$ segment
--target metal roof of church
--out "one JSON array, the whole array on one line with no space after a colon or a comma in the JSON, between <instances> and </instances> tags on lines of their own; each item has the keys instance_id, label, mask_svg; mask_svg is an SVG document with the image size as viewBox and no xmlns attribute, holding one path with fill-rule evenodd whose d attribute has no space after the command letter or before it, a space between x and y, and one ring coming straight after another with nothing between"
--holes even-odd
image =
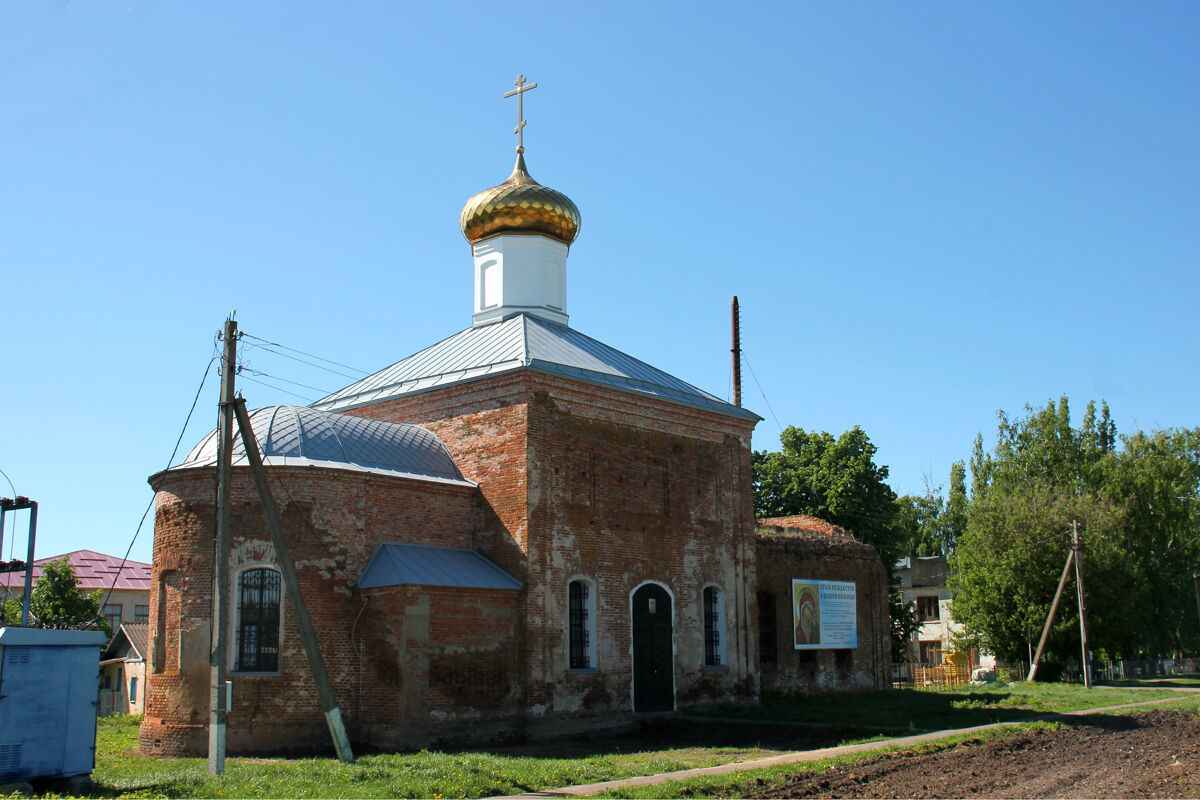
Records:
<instances>
[{"instance_id":1,"label":"metal roof of church","mask_svg":"<svg viewBox=\"0 0 1200 800\"><path fill-rule=\"evenodd\" d=\"M478 552L469 549L398 543L383 543L378 546L359 579L359 588L375 588L400 585L420 585L471 588L520 589L523 584Z\"/></svg>"},{"instance_id":2,"label":"metal roof of church","mask_svg":"<svg viewBox=\"0 0 1200 800\"><path fill-rule=\"evenodd\" d=\"M386 422L296 406L271 406L250 411L251 424L264 461L267 465L332 467L474 486L462 476L445 446L433 433L416 425ZM217 462L217 433L214 429L195 447L183 462L167 471L214 466ZM235 466L248 464L240 431L234 429L233 462ZM150 479L152 484L164 473L159 473Z\"/></svg>"},{"instance_id":3,"label":"metal roof of church","mask_svg":"<svg viewBox=\"0 0 1200 800\"><path fill-rule=\"evenodd\" d=\"M329 411L343 411L415 393L526 368L557 374L641 395L653 397L750 420L761 420L758 415L729 403L569 327L526 314L518 314L500 321L469 328L314 403L311 407Z\"/></svg>"}]
</instances>

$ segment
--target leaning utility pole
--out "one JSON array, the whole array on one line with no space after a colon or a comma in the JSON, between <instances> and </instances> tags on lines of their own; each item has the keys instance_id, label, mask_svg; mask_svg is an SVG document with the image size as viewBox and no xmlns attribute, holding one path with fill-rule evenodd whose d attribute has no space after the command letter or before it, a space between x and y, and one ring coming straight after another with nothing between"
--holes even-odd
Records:
<instances>
[{"instance_id":1,"label":"leaning utility pole","mask_svg":"<svg viewBox=\"0 0 1200 800\"><path fill-rule=\"evenodd\" d=\"M1074 556L1077 586L1082 655L1082 667L1084 686L1088 689L1092 688L1086 620L1086 612L1080 538L1077 520L1072 521L1072 545Z\"/></svg>"},{"instance_id":2,"label":"leaning utility pole","mask_svg":"<svg viewBox=\"0 0 1200 800\"><path fill-rule=\"evenodd\" d=\"M320 650L312 622L302 594L295 568L283 530L281 520L270 487L244 399L238 398L233 404L248 463L258 491L264 514L272 539L285 588L285 595L290 603L298 631L306 653L338 757L343 762L350 763L355 761Z\"/></svg>"},{"instance_id":3,"label":"leaning utility pole","mask_svg":"<svg viewBox=\"0 0 1200 800\"><path fill-rule=\"evenodd\" d=\"M231 316L226 322L223 336L224 346L221 367L220 412L218 430L218 479L212 614L212 629L210 666L209 775L222 776L225 770L227 707L226 671L228 647L229 561L229 543L231 520L233 409L235 390L237 324Z\"/></svg>"},{"instance_id":4,"label":"leaning utility pole","mask_svg":"<svg viewBox=\"0 0 1200 800\"><path fill-rule=\"evenodd\" d=\"M1033 658L1026 682L1034 682L1037 668L1043 653L1044 649L1069 573L1075 554L1074 548L1068 554L1056 591L1039 643L1036 654Z\"/></svg>"}]
</instances>

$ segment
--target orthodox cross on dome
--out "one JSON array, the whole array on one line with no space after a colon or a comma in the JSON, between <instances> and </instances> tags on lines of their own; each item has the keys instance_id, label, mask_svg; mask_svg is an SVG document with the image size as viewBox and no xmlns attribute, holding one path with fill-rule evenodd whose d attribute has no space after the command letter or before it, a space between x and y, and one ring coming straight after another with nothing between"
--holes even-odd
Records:
<instances>
[{"instance_id":1,"label":"orthodox cross on dome","mask_svg":"<svg viewBox=\"0 0 1200 800\"><path fill-rule=\"evenodd\" d=\"M518 88L506 92L503 96L507 98L515 96L518 98L518 123L513 132L518 135L518 146L517 151L519 154L524 152L523 141L523 130L526 125L523 114L523 93L538 87L537 82L526 84L526 78L520 74L514 83Z\"/></svg>"}]
</instances>

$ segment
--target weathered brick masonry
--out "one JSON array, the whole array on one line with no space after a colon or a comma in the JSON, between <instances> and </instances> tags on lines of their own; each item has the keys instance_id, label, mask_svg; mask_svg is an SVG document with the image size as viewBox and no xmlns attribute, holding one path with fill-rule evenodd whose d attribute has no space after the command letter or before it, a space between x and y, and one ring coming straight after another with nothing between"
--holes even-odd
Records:
<instances>
[{"instance_id":1,"label":"weathered brick masonry","mask_svg":"<svg viewBox=\"0 0 1200 800\"><path fill-rule=\"evenodd\" d=\"M524 706L530 718L598 716L631 711L630 594L646 580L663 584L675 599L676 701L681 705L758 695L752 626L753 528L750 475L750 422L650 398L631 403L626 393L531 370L402 398L354 410L353 414L426 426L445 442L465 476L479 483L486 523L476 534L476 547L525 582L520 660L525 680ZM580 576L597 583L597 668L590 672L569 672L566 663L567 584ZM701 593L705 585L717 585L727 593L727 663L720 669L703 668Z\"/></svg>"},{"instance_id":2,"label":"weathered brick masonry","mask_svg":"<svg viewBox=\"0 0 1200 800\"><path fill-rule=\"evenodd\" d=\"M755 533L750 466L752 422L653 398L633 402L619 390L526 369L354 409L352 415L419 424L438 434L473 487L328 468L273 468L275 494L340 707L356 746L389 749L624 724L633 710L631 601L634 591L648 582L663 586L672 598L673 708L726 700L755 701L761 688L817 691L886 687L889 672L886 611L886 575L875 551L838 529L808 518L764 521ZM165 472L158 481L151 629L153 641L142 750L154 754L200 754L206 746L215 474L210 468ZM328 749L328 735L305 656L285 605L277 672L233 673L234 705L229 715L228 744L231 754ZM377 545L387 542L474 548L522 582L520 590L490 590L408 585L360 590L356 583ZM791 650L790 580L796 578L854 580L858 588L858 649L799 652ZM231 573L276 562L249 474L236 468ZM580 577L595 585L596 664L574 671L568 666L567 586ZM722 664L705 665L702 594L707 586L723 591L724 641ZM760 642L761 602L774 599L774 629ZM773 635L773 655L759 662Z\"/></svg>"},{"instance_id":3,"label":"weathered brick masonry","mask_svg":"<svg viewBox=\"0 0 1200 800\"><path fill-rule=\"evenodd\" d=\"M366 674L387 671L394 658L380 638L375 652L364 646L369 631L385 625L355 582L379 543L404 541L470 548L480 512L473 488L322 468L272 468L273 494L280 510L301 585L337 697L352 737L360 740L378 715L394 721L407 718L404 696L381 700ZM215 485L213 469L165 473L158 486L150 622L152 642L145 720L140 732L143 752L167 755L202 752L206 749ZM229 715L228 744L231 753L326 748L328 735L307 661L289 609L285 606L280 631L279 672L233 673L234 705ZM244 569L277 563L252 481L244 468L235 470L230 566L233 577ZM439 603L476 606L476 600L454 599L448 589L436 598ZM450 647L445 635L435 645ZM404 742L379 741L382 747Z\"/></svg>"},{"instance_id":4,"label":"weathered brick masonry","mask_svg":"<svg viewBox=\"0 0 1200 800\"><path fill-rule=\"evenodd\" d=\"M875 549L857 541L843 529L809 516L760 519L757 537L759 619L767 629L758 631L763 640L761 668L763 689L809 692L885 689L890 687L890 645L887 607L888 575ZM797 650L793 648L793 618L791 604L791 580L796 579L855 581L858 647L854 649Z\"/></svg>"},{"instance_id":5,"label":"weathered brick masonry","mask_svg":"<svg viewBox=\"0 0 1200 800\"><path fill-rule=\"evenodd\" d=\"M354 746L385 749L632 724L635 712L680 709L722 701L753 702L764 688L819 690L880 687L887 683L886 575L873 550L836 531L755 533L750 439L758 417L578 332L566 325L566 258L581 221L572 201L529 177L521 149L510 179L469 199L459 220L474 258L474 313L470 327L302 409L280 406L255 412L274 441L273 490L339 706ZM151 618L152 649L141 748L146 753L200 755L206 748L213 570L216 443L210 436L185 463L152 477L157 499ZM230 621L231 640L250 643L235 685L226 738L230 753L328 749L328 733L287 598L278 603L277 562L246 467L234 468L230 605L249 622ZM859 644L856 650L798 655L790 649L790 580L799 577L856 581ZM274 658L276 616L280 621L277 665ZM248 569L250 579L239 591L236 577Z\"/></svg>"}]
</instances>

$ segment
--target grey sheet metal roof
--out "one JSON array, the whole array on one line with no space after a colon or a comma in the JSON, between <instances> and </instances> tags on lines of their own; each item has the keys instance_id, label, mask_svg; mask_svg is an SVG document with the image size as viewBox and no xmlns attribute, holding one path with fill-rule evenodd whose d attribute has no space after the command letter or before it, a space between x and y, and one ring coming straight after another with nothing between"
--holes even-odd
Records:
<instances>
[{"instance_id":1,"label":"grey sheet metal roof","mask_svg":"<svg viewBox=\"0 0 1200 800\"><path fill-rule=\"evenodd\" d=\"M362 589L402 585L418 585L494 589L521 589L521 583L478 552L467 549L396 543L385 543L378 546L359 579L358 584Z\"/></svg>"},{"instance_id":2,"label":"grey sheet metal roof","mask_svg":"<svg viewBox=\"0 0 1200 800\"><path fill-rule=\"evenodd\" d=\"M122 623L107 646L101 657L101 664L117 660L128 661L145 661L145 655L148 651L148 623L144 622L137 623Z\"/></svg>"},{"instance_id":3,"label":"grey sheet metal roof","mask_svg":"<svg viewBox=\"0 0 1200 800\"><path fill-rule=\"evenodd\" d=\"M386 422L294 406L270 406L250 412L251 424L265 463L269 465L333 467L471 486L475 484L463 478L446 447L433 433L416 425ZM217 431L211 431L191 452L183 462L167 471L214 466L217 462ZM233 462L235 466L246 465L247 461L240 431L234 431ZM150 479L154 483L161 473Z\"/></svg>"},{"instance_id":4,"label":"grey sheet metal roof","mask_svg":"<svg viewBox=\"0 0 1200 800\"><path fill-rule=\"evenodd\" d=\"M521 314L490 324L473 326L314 403L313 408L342 411L411 394L525 368L572 377L584 381L755 421L762 419L754 413L728 403L685 382L571 328L529 315Z\"/></svg>"}]
</instances>

